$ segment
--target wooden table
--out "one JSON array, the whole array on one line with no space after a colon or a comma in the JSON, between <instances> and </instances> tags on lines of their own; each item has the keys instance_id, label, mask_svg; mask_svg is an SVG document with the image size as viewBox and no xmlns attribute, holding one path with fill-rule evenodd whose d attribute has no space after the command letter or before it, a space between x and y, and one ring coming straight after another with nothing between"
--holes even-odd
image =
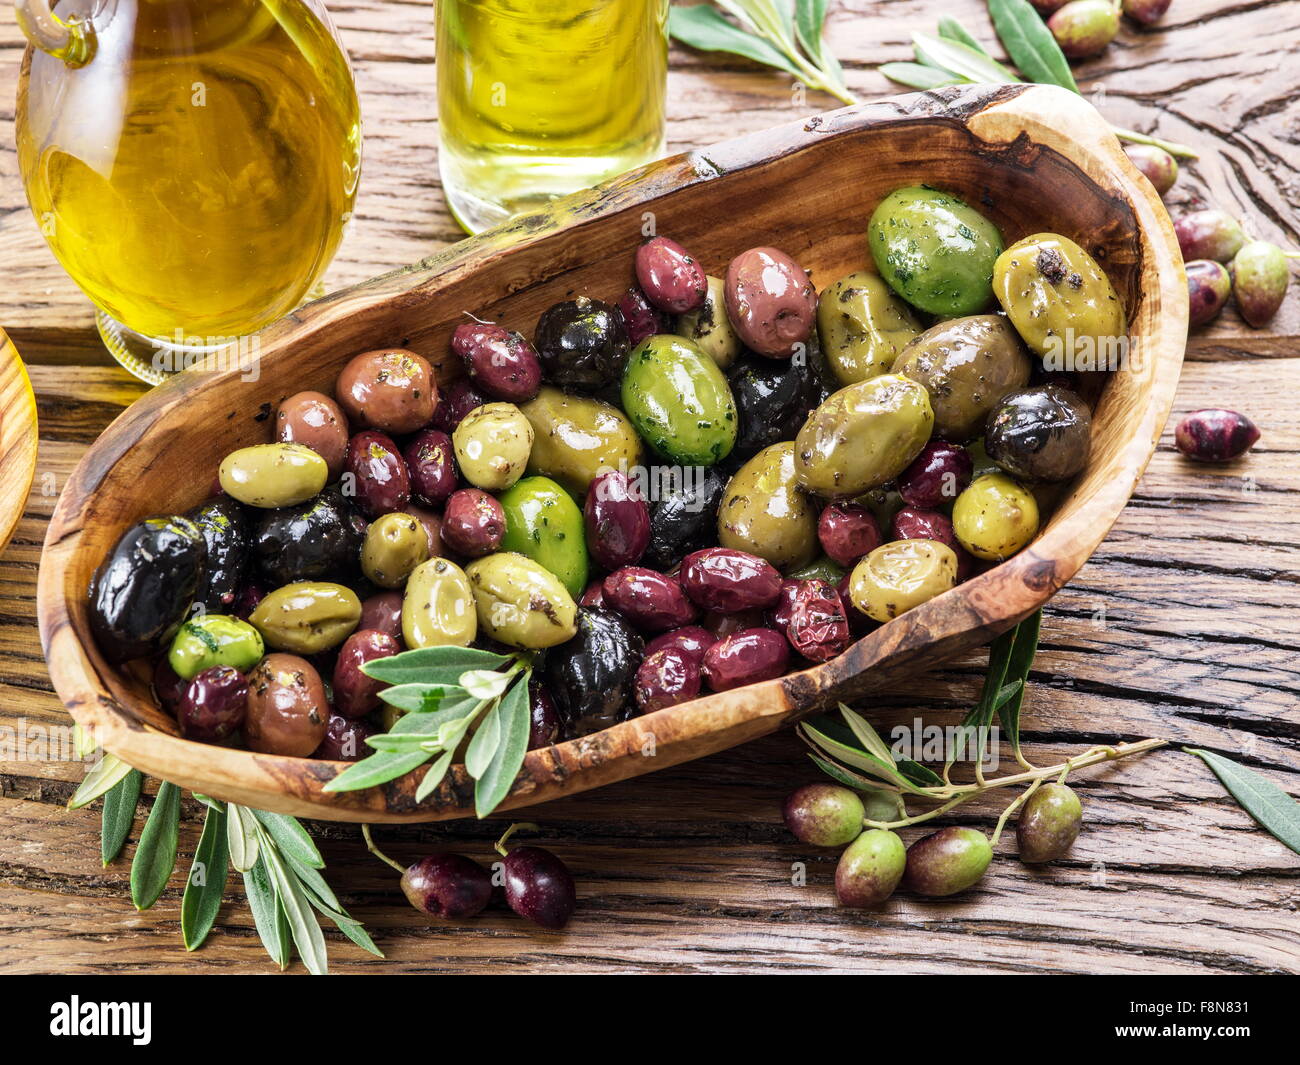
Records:
<instances>
[{"instance_id":1,"label":"wooden table","mask_svg":"<svg viewBox=\"0 0 1300 1065\"><path fill-rule=\"evenodd\" d=\"M1296 409L1300 296L1267 328L1252 331L1231 312L1192 338L1176 413L1217 403L1248 411L1264 432L1249 460L1223 468L1190 467L1165 439L1131 504L1101 551L1049 608L1023 720L1031 759L1045 765L1095 742L1160 735L1171 748L1077 776L1088 824L1068 860L1035 869L1019 864L1007 844L979 888L949 903L896 897L880 913L837 909L830 887L836 855L796 844L779 821L782 797L816 775L791 734L535 810L548 842L568 861L579 882L580 913L566 934L538 933L504 912L462 926L428 925L399 898L393 872L370 857L351 826L317 825L334 887L389 955L379 962L332 934L335 971L477 972L796 971L1255 973L1300 971L1300 858L1258 830L1183 745L1212 747L1266 772L1292 793L1300 791L1300 504L1300 416ZM1115 123L1195 144L1204 156L1179 179L1170 207L1209 202L1239 213L1259 236L1300 245L1300 112L1291 57L1300 45L1300 5L1177 0L1162 27L1142 33L1128 27L1104 57L1077 68L1084 88ZM10 130L20 42L9 19L0 28L0 211L0 319L27 358L39 400L42 439L36 483L15 539L0 561L0 726L32 736L67 724L44 667L35 629L35 582L46 521L60 487L86 446L143 389L106 361L84 300L52 260L24 206ZM177 934L181 874L154 910L137 915L127 897L127 863L100 868L97 813L63 808L83 768L65 761L16 758L12 741L0 764L0 969L11 972L256 972L270 969L235 886L208 945L187 956ZM459 237L438 193L431 15L427 1L330 3L356 66L368 136L356 234L329 274L334 287L421 257ZM788 79L731 58L674 50L669 86L670 146L676 151L805 115L834 101L792 91ZM986 42L993 36L979 0L852 0L833 3L829 29L853 88L867 98L891 91L874 66L907 56L912 31L931 31L940 13L960 13ZM951 725L978 691L983 651L867 707L883 730L916 717ZM486 861L501 824L466 823L378 833L394 854L404 858L448 845ZM992 828L998 805L966 806L953 822ZM181 852L193 853L201 811L187 804Z\"/></svg>"}]
</instances>

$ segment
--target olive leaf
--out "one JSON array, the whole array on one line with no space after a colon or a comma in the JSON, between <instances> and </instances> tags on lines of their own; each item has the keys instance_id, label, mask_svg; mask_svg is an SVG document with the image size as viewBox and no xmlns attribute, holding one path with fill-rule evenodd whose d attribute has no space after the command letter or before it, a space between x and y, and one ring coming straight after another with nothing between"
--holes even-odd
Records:
<instances>
[{"instance_id":1,"label":"olive leaf","mask_svg":"<svg viewBox=\"0 0 1300 1065\"><path fill-rule=\"evenodd\" d=\"M231 863L238 872L246 873L256 865L259 857L259 847L256 821L251 810L234 803L228 805L227 834L227 849Z\"/></svg>"},{"instance_id":2,"label":"olive leaf","mask_svg":"<svg viewBox=\"0 0 1300 1065\"><path fill-rule=\"evenodd\" d=\"M912 62L893 62L880 65L878 71L891 80L915 89L926 90L965 83L965 79L954 76L947 72L928 65Z\"/></svg>"},{"instance_id":3,"label":"olive leaf","mask_svg":"<svg viewBox=\"0 0 1300 1065\"><path fill-rule=\"evenodd\" d=\"M87 773L67 804L67 808L71 810L82 808L108 792L133 771L132 767L111 754L105 753Z\"/></svg>"},{"instance_id":4,"label":"olive leaf","mask_svg":"<svg viewBox=\"0 0 1300 1065\"><path fill-rule=\"evenodd\" d=\"M1029 673L1037 651L1041 627L1042 613L1041 609L1015 627L1004 680L1011 682L1003 685L995 701L997 715L1014 752L1018 755L1020 751L1020 713Z\"/></svg>"},{"instance_id":5,"label":"olive leaf","mask_svg":"<svg viewBox=\"0 0 1300 1065\"><path fill-rule=\"evenodd\" d=\"M527 677L515 684L493 708L491 715L497 719L496 726L497 734L490 759L480 773L470 773L476 778L475 797L476 815L481 818L487 816L507 795L521 768L527 749L531 724Z\"/></svg>"},{"instance_id":6,"label":"olive leaf","mask_svg":"<svg viewBox=\"0 0 1300 1065\"><path fill-rule=\"evenodd\" d=\"M140 837L132 863L130 874L130 888L133 905L141 912L151 907L161 895L175 867L179 835L180 789L167 781L160 784L150 813Z\"/></svg>"},{"instance_id":7,"label":"olive leaf","mask_svg":"<svg viewBox=\"0 0 1300 1065\"><path fill-rule=\"evenodd\" d=\"M142 787L143 777L139 771L132 769L122 779L105 793L101 819L101 854L103 866L107 866L119 855L134 823L135 813Z\"/></svg>"},{"instance_id":8,"label":"olive leaf","mask_svg":"<svg viewBox=\"0 0 1300 1065\"><path fill-rule=\"evenodd\" d=\"M284 916L264 862L260 856L251 868L243 874L245 893L259 936L268 954L283 971L287 967L291 957L289 940Z\"/></svg>"},{"instance_id":9,"label":"olive leaf","mask_svg":"<svg viewBox=\"0 0 1300 1065\"><path fill-rule=\"evenodd\" d=\"M252 810L253 815L274 841L281 852L306 866L316 869L324 868L325 862L311 837L296 818L281 814L258 810ZM259 834L259 846L263 840Z\"/></svg>"},{"instance_id":10,"label":"olive leaf","mask_svg":"<svg viewBox=\"0 0 1300 1065\"><path fill-rule=\"evenodd\" d=\"M913 33L914 49L918 62L958 75L972 82L1000 84L1005 83L1015 83L1020 80L1007 68L989 57L984 53L961 42L920 33Z\"/></svg>"},{"instance_id":11,"label":"olive leaf","mask_svg":"<svg viewBox=\"0 0 1300 1065\"><path fill-rule=\"evenodd\" d=\"M1225 757L1203 749L1183 748L1185 752L1199 757L1208 765L1235 800L1271 835L1293 851L1300 854L1300 803L1266 777Z\"/></svg>"},{"instance_id":12,"label":"olive leaf","mask_svg":"<svg viewBox=\"0 0 1300 1065\"><path fill-rule=\"evenodd\" d=\"M1012 61L1032 81L1044 84L1054 84L1077 93L1079 89L1067 60L1041 16L1027 0L988 0L988 9L998 36Z\"/></svg>"},{"instance_id":13,"label":"olive leaf","mask_svg":"<svg viewBox=\"0 0 1300 1065\"><path fill-rule=\"evenodd\" d=\"M938 22L938 35L942 38L962 44L990 59L993 58L984 47L966 28L960 21L950 16L944 16Z\"/></svg>"},{"instance_id":14,"label":"olive leaf","mask_svg":"<svg viewBox=\"0 0 1300 1065\"><path fill-rule=\"evenodd\" d=\"M514 657L477 649L451 646L440 646L411 650L365 663L361 671L374 679L393 685L413 684L459 686L459 677L468 670L498 669L514 662Z\"/></svg>"},{"instance_id":15,"label":"olive leaf","mask_svg":"<svg viewBox=\"0 0 1300 1065\"><path fill-rule=\"evenodd\" d=\"M195 853L182 900L181 917L182 938L187 951L192 951L201 946L214 924L219 911L228 877L227 811L209 806L201 838Z\"/></svg>"}]
</instances>

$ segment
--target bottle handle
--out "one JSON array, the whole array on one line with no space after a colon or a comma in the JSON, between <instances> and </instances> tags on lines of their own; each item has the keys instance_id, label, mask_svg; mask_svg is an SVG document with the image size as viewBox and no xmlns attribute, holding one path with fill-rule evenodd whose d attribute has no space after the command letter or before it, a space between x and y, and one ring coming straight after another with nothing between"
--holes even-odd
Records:
<instances>
[{"instance_id":1,"label":"bottle handle","mask_svg":"<svg viewBox=\"0 0 1300 1065\"><path fill-rule=\"evenodd\" d=\"M82 66L90 60L94 53L95 41L94 27L90 19L74 17L64 20L53 12L51 0L14 0L18 25L33 47L61 59L69 66Z\"/></svg>"}]
</instances>

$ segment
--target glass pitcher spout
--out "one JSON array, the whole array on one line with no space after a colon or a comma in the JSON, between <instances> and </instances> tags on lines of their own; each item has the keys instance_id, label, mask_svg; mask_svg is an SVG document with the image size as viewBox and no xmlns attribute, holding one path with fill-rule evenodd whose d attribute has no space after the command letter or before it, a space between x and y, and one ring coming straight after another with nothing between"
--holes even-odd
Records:
<instances>
[{"instance_id":1,"label":"glass pitcher spout","mask_svg":"<svg viewBox=\"0 0 1300 1065\"><path fill-rule=\"evenodd\" d=\"M66 19L54 13L52 4L46 0L16 0L15 13L20 29L35 48L62 60L70 67L79 67L89 62L95 53L95 19L111 12L116 0L95 0L87 13L70 15Z\"/></svg>"}]
</instances>

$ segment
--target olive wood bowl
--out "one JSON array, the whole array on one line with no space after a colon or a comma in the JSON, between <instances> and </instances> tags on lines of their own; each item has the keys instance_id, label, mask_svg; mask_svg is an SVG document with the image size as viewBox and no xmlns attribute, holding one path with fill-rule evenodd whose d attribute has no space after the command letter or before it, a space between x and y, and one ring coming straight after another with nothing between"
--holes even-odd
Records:
<instances>
[{"instance_id":1,"label":"olive wood bowl","mask_svg":"<svg viewBox=\"0 0 1300 1065\"><path fill-rule=\"evenodd\" d=\"M8 545L17 524L24 512L35 473L38 445L37 412L34 394L26 370L16 349L7 335L0 328L0 552Z\"/></svg>"},{"instance_id":2,"label":"olive wood bowl","mask_svg":"<svg viewBox=\"0 0 1300 1065\"><path fill-rule=\"evenodd\" d=\"M261 334L260 377L244 381L239 368L185 372L145 396L119 417L83 458L60 497L49 528L39 582L39 625L54 685L77 722L94 729L105 748L152 776L257 808L342 821L429 821L473 815L472 783L459 766L423 804L413 801L423 768L385 786L339 795L321 791L345 764L267 755L185 741L136 674L107 665L90 638L87 589L93 573L128 525L150 514L184 511L207 497L220 459L231 450L272 437L271 413L281 399L306 387L327 391L352 354L386 345L406 346L428 357L444 381L460 372L449 352L449 333L468 311L528 332L545 307L580 293L615 300L632 280L632 253L647 223L678 240L717 274L745 247L775 244L811 270L818 288L869 264L864 232L872 207L896 186L930 182L960 195L996 220L1008 241L1042 230L1062 232L1088 248L1109 274L1130 313L1134 366L1109 376L1097 406L1090 466L1068 489L1034 543L1017 556L868 634L833 661L785 677L698 699L530 754L501 810L538 803L707 755L776 730L838 700L850 700L986 642L1041 607L1089 558L1123 508L1152 453L1171 406L1187 333L1187 292L1177 244L1160 198L1129 162L1101 117L1078 96L1056 88L1018 85L954 87L858 105L657 162L444 250L422 262L320 300Z\"/></svg>"}]
</instances>

